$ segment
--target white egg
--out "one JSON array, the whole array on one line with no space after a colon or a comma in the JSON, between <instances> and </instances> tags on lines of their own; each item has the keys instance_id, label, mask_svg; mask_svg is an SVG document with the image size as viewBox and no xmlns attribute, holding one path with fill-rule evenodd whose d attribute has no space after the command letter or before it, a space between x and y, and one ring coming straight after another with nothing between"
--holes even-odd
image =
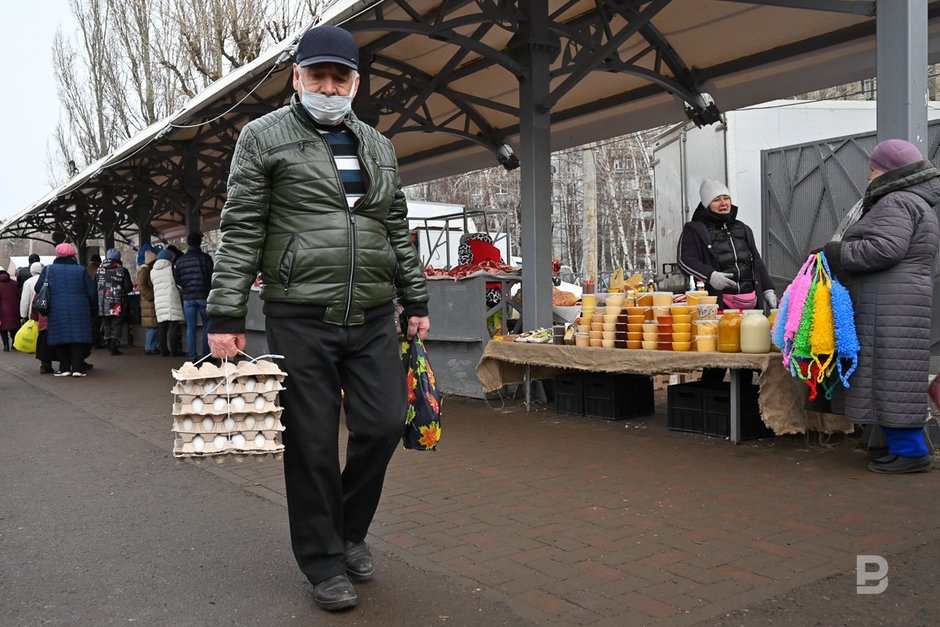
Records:
<instances>
[{"instance_id":1,"label":"white egg","mask_svg":"<svg viewBox=\"0 0 940 627\"><path fill-rule=\"evenodd\" d=\"M218 451L224 450L228 440L225 436L221 435L216 435L213 441L214 448Z\"/></svg>"},{"instance_id":2,"label":"white egg","mask_svg":"<svg viewBox=\"0 0 940 627\"><path fill-rule=\"evenodd\" d=\"M218 382L215 380L207 380L204 384L203 389L205 394L213 393L216 391Z\"/></svg>"},{"instance_id":3,"label":"white egg","mask_svg":"<svg viewBox=\"0 0 940 627\"><path fill-rule=\"evenodd\" d=\"M254 444L256 448L264 448L266 441L265 435L259 432L254 439Z\"/></svg>"},{"instance_id":4,"label":"white egg","mask_svg":"<svg viewBox=\"0 0 940 627\"><path fill-rule=\"evenodd\" d=\"M203 409L204 405L204 401L200 398L193 398L191 405L194 412L199 412Z\"/></svg>"},{"instance_id":5,"label":"white egg","mask_svg":"<svg viewBox=\"0 0 940 627\"><path fill-rule=\"evenodd\" d=\"M231 394L235 392L235 388L236 386L234 382L235 381L229 380L225 385L225 389L226 393Z\"/></svg>"},{"instance_id":6,"label":"white egg","mask_svg":"<svg viewBox=\"0 0 940 627\"><path fill-rule=\"evenodd\" d=\"M214 425L214 420L210 417L205 417L201 422L203 432L212 432Z\"/></svg>"},{"instance_id":7,"label":"white egg","mask_svg":"<svg viewBox=\"0 0 940 627\"><path fill-rule=\"evenodd\" d=\"M202 437L197 435L192 441L193 448L197 452L202 452L205 446L205 442Z\"/></svg>"},{"instance_id":8,"label":"white egg","mask_svg":"<svg viewBox=\"0 0 940 627\"><path fill-rule=\"evenodd\" d=\"M245 406L245 399L241 396L236 396L231 399L231 403L235 411L240 411L244 410Z\"/></svg>"},{"instance_id":9,"label":"white egg","mask_svg":"<svg viewBox=\"0 0 940 627\"><path fill-rule=\"evenodd\" d=\"M213 402L213 409L216 411L221 411L225 408L226 404L226 400L221 397L217 397Z\"/></svg>"},{"instance_id":10,"label":"white egg","mask_svg":"<svg viewBox=\"0 0 940 627\"><path fill-rule=\"evenodd\" d=\"M255 408L260 410L265 408L267 402L265 398L259 395L259 396L255 398L254 403Z\"/></svg>"},{"instance_id":11,"label":"white egg","mask_svg":"<svg viewBox=\"0 0 940 627\"><path fill-rule=\"evenodd\" d=\"M250 378L246 380L245 385L245 390L249 392L253 392L255 389L257 383L255 379L254 378Z\"/></svg>"},{"instance_id":12,"label":"white egg","mask_svg":"<svg viewBox=\"0 0 940 627\"><path fill-rule=\"evenodd\" d=\"M237 434L232 437L232 442L236 449L243 450L246 444L246 439L244 435L240 434Z\"/></svg>"},{"instance_id":13,"label":"white egg","mask_svg":"<svg viewBox=\"0 0 940 627\"><path fill-rule=\"evenodd\" d=\"M265 388L267 391L271 391L275 389L277 382L275 378L271 377L272 378L268 378L265 382Z\"/></svg>"},{"instance_id":14,"label":"white egg","mask_svg":"<svg viewBox=\"0 0 940 627\"><path fill-rule=\"evenodd\" d=\"M229 431L233 430L235 426L235 420L231 416L227 416L224 420L223 423L226 430Z\"/></svg>"},{"instance_id":15,"label":"white egg","mask_svg":"<svg viewBox=\"0 0 940 627\"><path fill-rule=\"evenodd\" d=\"M185 418L182 422L182 429L185 431L191 431L193 427L193 423L192 419L188 418Z\"/></svg>"},{"instance_id":16,"label":"white egg","mask_svg":"<svg viewBox=\"0 0 940 627\"><path fill-rule=\"evenodd\" d=\"M271 414L267 414L264 419L264 427L269 430L274 428L276 422L275 417Z\"/></svg>"},{"instance_id":17,"label":"white egg","mask_svg":"<svg viewBox=\"0 0 940 627\"><path fill-rule=\"evenodd\" d=\"M192 380L187 380L182 383L182 388L184 392L188 394L192 392L194 385Z\"/></svg>"},{"instance_id":18,"label":"white egg","mask_svg":"<svg viewBox=\"0 0 940 627\"><path fill-rule=\"evenodd\" d=\"M250 416L245 417L244 422L245 428L249 430L253 428L256 422L254 417L249 415Z\"/></svg>"}]
</instances>

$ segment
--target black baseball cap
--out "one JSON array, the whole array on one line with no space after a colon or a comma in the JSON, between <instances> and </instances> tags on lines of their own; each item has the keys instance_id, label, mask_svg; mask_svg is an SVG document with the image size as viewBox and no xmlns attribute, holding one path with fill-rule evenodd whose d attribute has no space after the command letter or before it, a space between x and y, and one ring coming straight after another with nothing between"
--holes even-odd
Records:
<instances>
[{"instance_id":1,"label":"black baseball cap","mask_svg":"<svg viewBox=\"0 0 940 627\"><path fill-rule=\"evenodd\" d=\"M305 67L320 63L338 63L358 71L359 55L357 46L351 34L344 29L333 26L320 26L308 30L301 38L297 46L295 59L298 66Z\"/></svg>"}]
</instances>

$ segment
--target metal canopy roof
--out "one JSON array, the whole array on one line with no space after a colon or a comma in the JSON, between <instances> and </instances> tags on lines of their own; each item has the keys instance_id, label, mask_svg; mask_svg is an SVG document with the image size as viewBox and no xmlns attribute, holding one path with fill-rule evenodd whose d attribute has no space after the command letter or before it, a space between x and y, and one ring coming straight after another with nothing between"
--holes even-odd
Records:
<instances>
[{"instance_id":1,"label":"metal canopy roof","mask_svg":"<svg viewBox=\"0 0 940 627\"><path fill-rule=\"evenodd\" d=\"M700 122L715 121L718 108L724 110L875 75L874 1L852 0L361 0L335 3L322 20L351 29L360 45L362 82L355 111L392 139L398 152L403 180L408 184L493 165L498 159L512 167L514 156L502 146L519 147L521 85L531 79L527 56L534 48L551 58L547 95L532 106L537 113L551 112L551 149L559 149L683 119L683 109ZM151 126L10 220L0 236L50 239L53 232L65 233L75 240L113 236L128 238L149 223L154 233L169 237L186 231L189 216L197 214L206 230L217 225L225 197L228 166L235 140L244 123L286 103L291 93L291 59L295 37L278 45L248 65L218 81L175 114ZM940 50L940 2L930 3L929 44L932 57ZM547 7L547 26L537 38L531 36L529 11L544 3Z\"/></svg>"}]
</instances>

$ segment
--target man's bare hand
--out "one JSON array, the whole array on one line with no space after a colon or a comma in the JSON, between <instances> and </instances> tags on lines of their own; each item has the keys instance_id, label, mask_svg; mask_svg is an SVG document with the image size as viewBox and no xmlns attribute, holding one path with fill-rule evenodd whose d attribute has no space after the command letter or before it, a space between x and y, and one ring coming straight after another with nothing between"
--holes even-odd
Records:
<instances>
[{"instance_id":1,"label":"man's bare hand","mask_svg":"<svg viewBox=\"0 0 940 627\"><path fill-rule=\"evenodd\" d=\"M425 339L430 328L430 320L428 316L412 316L408 318L408 325L406 334L408 339L412 339L417 334L419 338L423 340Z\"/></svg>"},{"instance_id":2,"label":"man's bare hand","mask_svg":"<svg viewBox=\"0 0 940 627\"><path fill-rule=\"evenodd\" d=\"M235 334L227 333L208 333L208 340L212 356L218 358L235 358L239 353L239 351L243 351L246 345L246 338L245 333L239 333Z\"/></svg>"}]
</instances>

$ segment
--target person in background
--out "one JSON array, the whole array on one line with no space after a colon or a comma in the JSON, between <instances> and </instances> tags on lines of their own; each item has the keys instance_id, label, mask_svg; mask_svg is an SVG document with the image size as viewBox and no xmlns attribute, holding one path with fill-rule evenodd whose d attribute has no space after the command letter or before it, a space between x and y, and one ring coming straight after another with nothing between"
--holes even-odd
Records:
<instances>
[{"instance_id":1,"label":"person in background","mask_svg":"<svg viewBox=\"0 0 940 627\"><path fill-rule=\"evenodd\" d=\"M4 352L9 352L11 344L19 327L19 293L17 284L5 269L0 268L0 338L2 342Z\"/></svg>"},{"instance_id":2,"label":"person in background","mask_svg":"<svg viewBox=\"0 0 940 627\"><path fill-rule=\"evenodd\" d=\"M933 271L940 242L940 227L934 207L940 204L940 171L910 142L893 138L878 144L871 153L869 183L864 195L859 219L845 230L840 241L831 241L823 248L832 272L851 292L859 344L858 367L845 391L845 417L854 424L881 426L888 447L872 453L869 470L883 474L927 473L933 466L924 434L925 422L929 416L927 391L931 340L931 311L933 300Z\"/></svg>"},{"instance_id":3,"label":"person in background","mask_svg":"<svg viewBox=\"0 0 940 627\"><path fill-rule=\"evenodd\" d=\"M125 316L126 296L131 291L133 286L129 273L121 261L121 252L113 247L106 252L106 259L97 270L98 313L102 321L102 336L108 347L112 356L123 354L118 349L123 333L123 327Z\"/></svg>"},{"instance_id":4,"label":"person in background","mask_svg":"<svg viewBox=\"0 0 940 627\"><path fill-rule=\"evenodd\" d=\"M21 297L24 290L24 285L27 280L29 280L32 275L31 270L31 266L33 263L40 262L40 255L33 253L28 256L28 261L26 266L17 269L16 280L19 296Z\"/></svg>"},{"instance_id":5,"label":"person in background","mask_svg":"<svg viewBox=\"0 0 940 627\"><path fill-rule=\"evenodd\" d=\"M207 312L207 299L210 291L213 267L212 258L200 248L203 237L202 233L194 232L187 235L188 251L176 259L174 266L177 284L181 288L183 307L187 328L186 335L189 357L194 363L209 353L207 330L208 317ZM197 341L197 318L202 325L202 330Z\"/></svg>"},{"instance_id":6,"label":"person in background","mask_svg":"<svg viewBox=\"0 0 940 627\"><path fill-rule=\"evenodd\" d=\"M93 348L99 349L104 347L102 340L101 326L102 322L100 317L97 308L93 311L92 318L92 344ZM91 254L85 268L94 282L97 282L97 271L102 262L100 255L96 254Z\"/></svg>"},{"instance_id":7,"label":"person in background","mask_svg":"<svg viewBox=\"0 0 940 627\"><path fill-rule=\"evenodd\" d=\"M163 356L182 356L175 348L178 342L180 322L184 319L184 312L179 290L175 281L172 263L172 253L167 250L163 250L158 253L157 258L150 273L150 279L153 284L153 294L156 318L158 322L158 339L159 349Z\"/></svg>"},{"instance_id":8,"label":"person in background","mask_svg":"<svg viewBox=\"0 0 940 627\"><path fill-rule=\"evenodd\" d=\"M70 243L62 243L55 247L56 257L53 263L42 269L34 289L38 293L48 280L49 284L50 308L48 319L47 342L49 347L56 352L60 363L59 370L53 374L58 377L64 376L83 377L91 366L84 361L90 353L91 333L91 315L97 305L97 295L95 284L77 259L77 249Z\"/></svg>"},{"instance_id":9,"label":"person in background","mask_svg":"<svg viewBox=\"0 0 940 627\"><path fill-rule=\"evenodd\" d=\"M46 316L42 316L32 308L32 304L36 296L35 287L44 266L38 261L30 264L31 277L24 282L20 302L20 316L23 322L29 319L36 320L39 324L39 331L37 339L35 355L40 362L40 374L49 374L53 373L52 361L56 357L49 348L47 342L47 332L48 320Z\"/></svg>"},{"instance_id":10,"label":"person in background","mask_svg":"<svg viewBox=\"0 0 940 627\"><path fill-rule=\"evenodd\" d=\"M141 327L146 328L144 350L144 355L157 355L161 352L158 347L158 321L156 315L154 296L154 288L151 278L151 272L153 264L157 260L157 256L162 249L155 249L151 246L143 250L143 263L139 265L136 284L140 297Z\"/></svg>"},{"instance_id":11,"label":"person in background","mask_svg":"<svg viewBox=\"0 0 940 627\"><path fill-rule=\"evenodd\" d=\"M176 246L171 244L165 248L170 252L172 257L170 262L175 265L176 261L183 255L182 251Z\"/></svg>"},{"instance_id":12,"label":"person in background","mask_svg":"<svg viewBox=\"0 0 940 627\"><path fill-rule=\"evenodd\" d=\"M685 224L679 238L677 256L679 267L686 275L703 281L709 294L716 295L720 309L753 309L761 307L776 308L778 303L773 283L760 255L751 228L737 218L738 207L732 204L729 190L723 183L709 178L700 185L700 202L694 212L691 220ZM725 373L724 368L704 368L702 376L703 381L714 383L722 381Z\"/></svg>"},{"instance_id":13,"label":"person in background","mask_svg":"<svg viewBox=\"0 0 940 627\"><path fill-rule=\"evenodd\" d=\"M308 30L299 40L293 72L294 94L289 104L245 125L237 139L221 223L221 238L208 301L210 346L216 358L234 358L244 349L248 294L257 272L261 270L267 345L271 352L284 355L283 367L291 382L281 394L285 443L284 467L292 545L299 567L313 585L313 602L330 612L356 606L358 597L351 581L369 581L376 567L365 540L379 502L388 463L400 444L407 401L393 300L400 299L407 336L424 338L429 328L427 285L418 254L408 235L407 206L392 142L354 115L351 102L359 85L357 45L350 33L338 27L320 26ZM341 407L349 433L342 468L339 453ZM305 150L271 150L279 145L306 146Z\"/></svg>"}]
</instances>

